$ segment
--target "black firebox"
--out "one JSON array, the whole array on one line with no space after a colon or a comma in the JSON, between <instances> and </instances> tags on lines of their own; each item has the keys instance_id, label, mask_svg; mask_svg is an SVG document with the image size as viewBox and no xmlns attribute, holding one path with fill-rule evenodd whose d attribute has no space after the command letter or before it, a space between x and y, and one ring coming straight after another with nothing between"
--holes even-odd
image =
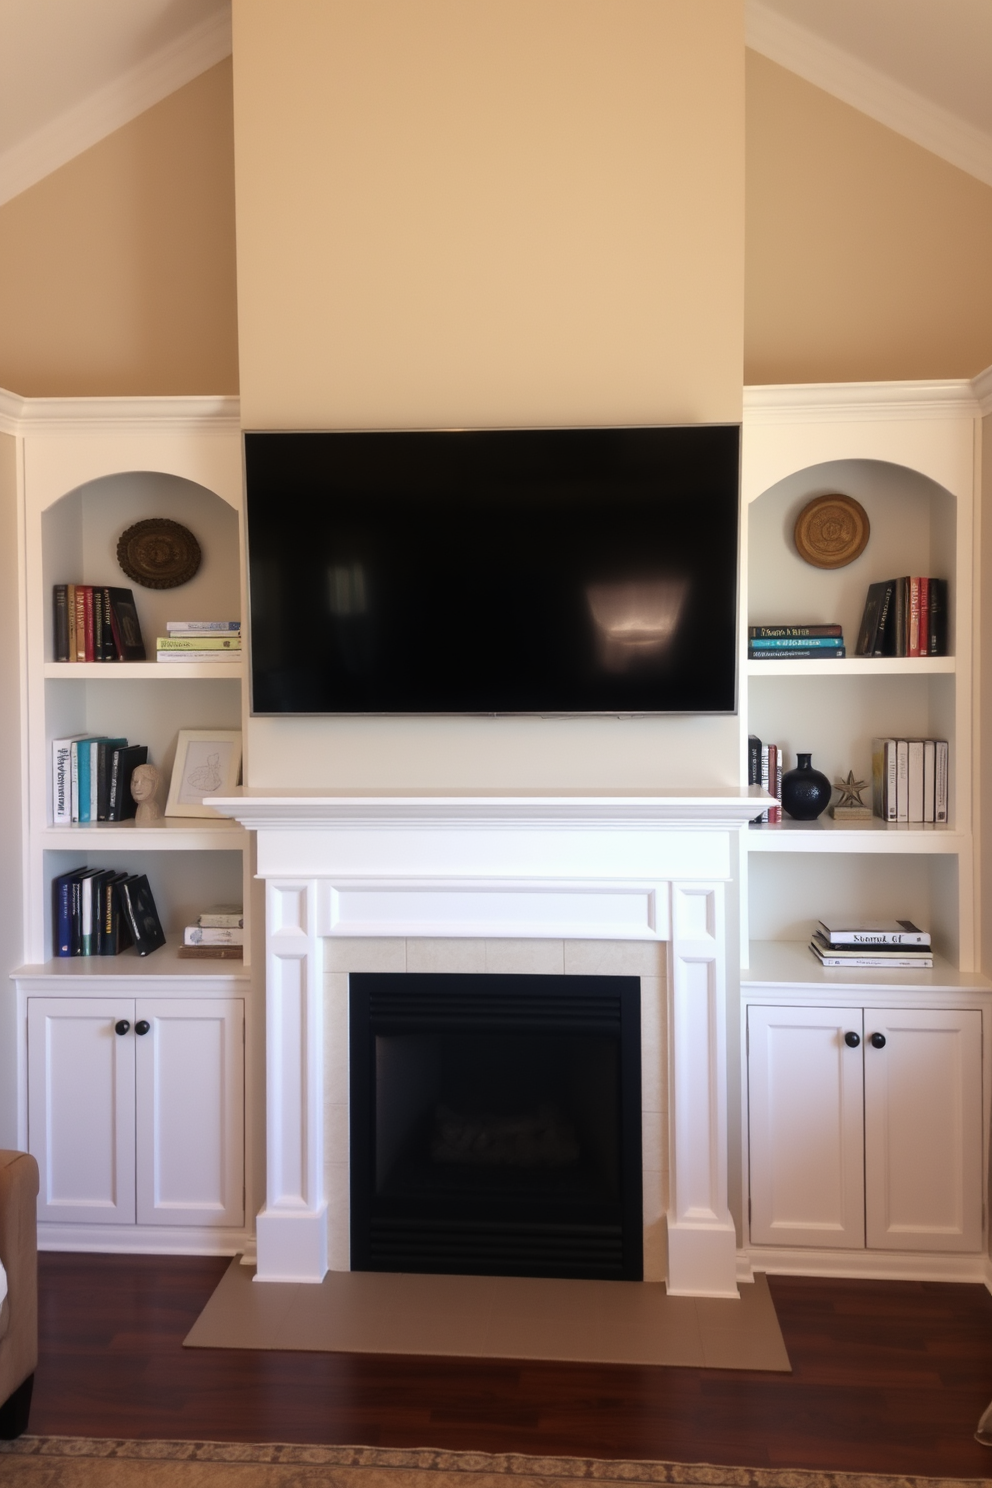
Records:
<instances>
[{"instance_id":1,"label":"black firebox","mask_svg":"<svg viewBox=\"0 0 992 1488\"><path fill-rule=\"evenodd\" d=\"M643 1274L639 980L631 977L512 975L353 974L350 979L351 1157L351 1265L354 1270L564 1277L639 1280Z\"/></svg>"}]
</instances>

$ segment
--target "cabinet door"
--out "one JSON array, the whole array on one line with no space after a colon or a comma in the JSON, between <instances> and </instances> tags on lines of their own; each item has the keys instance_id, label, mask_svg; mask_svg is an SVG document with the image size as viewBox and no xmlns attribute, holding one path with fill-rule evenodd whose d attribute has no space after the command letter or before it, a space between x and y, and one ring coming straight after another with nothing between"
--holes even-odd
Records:
<instances>
[{"instance_id":1,"label":"cabinet door","mask_svg":"<svg viewBox=\"0 0 992 1488\"><path fill-rule=\"evenodd\" d=\"M149 1031L136 1035L137 1167L137 1218L141 1224L241 1226L244 1216L243 1179L244 1116L243 1041L244 1007L242 1000L139 1000L136 1005L136 1030L146 1021Z\"/></svg>"},{"instance_id":2,"label":"cabinet door","mask_svg":"<svg viewBox=\"0 0 992 1488\"><path fill-rule=\"evenodd\" d=\"M913 1010L865 1014L865 1088L867 1244L870 1248L978 1252L982 1246L981 1012ZM884 1036L885 1046L876 1049L871 1042L872 1034Z\"/></svg>"},{"instance_id":3,"label":"cabinet door","mask_svg":"<svg viewBox=\"0 0 992 1488\"><path fill-rule=\"evenodd\" d=\"M864 1241L862 1017L860 1009L750 1007L748 1011L748 1083L751 1243L797 1247L863 1248ZM844 1040L847 1033L858 1035L858 1045L850 1048Z\"/></svg>"},{"instance_id":4,"label":"cabinet door","mask_svg":"<svg viewBox=\"0 0 992 1488\"><path fill-rule=\"evenodd\" d=\"M134 1003L129 999L101 998L29 998L28 1003L28 1084L29 1148L40 1167L39 1220L133 1225L135 1216L134 1091ZM130 1031L122 1036L115 1032L116 1023L126 1020Z\"/></svg>"}]
</instances>

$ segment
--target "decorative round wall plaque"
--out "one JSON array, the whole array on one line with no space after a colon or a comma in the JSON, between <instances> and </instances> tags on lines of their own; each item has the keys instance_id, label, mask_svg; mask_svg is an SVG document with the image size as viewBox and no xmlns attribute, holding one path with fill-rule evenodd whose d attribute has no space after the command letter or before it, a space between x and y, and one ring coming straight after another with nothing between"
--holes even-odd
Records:
<instances>
[{"instance_id":1,"label":"decorative round wall plaque","mask_svg":"<svg viewBox=\"0 0 992 1488\"><path fill-rule=\"evenodd\" d=\"M124 531L117 544L117 559L125 574L137 584L154 589L169 589L186 583L196 574L201 562L201 549L194 535L185 527L171 519L155 518L140 521Z\"/></svg>"},{"instance_id":2,"label":"decorative round wall plaque","mask_svg":"<svg viewBox=\"0 0 992 1488\"><path fill-rule=\"evenodd\" d=\"M834 569L850 564L864 551L870 536L869 519L863 507L853 498L838 493L816 497L801 510L795 526L794 539L798 554L808 563L819 568Z\"/></svg>"}]
</instances>

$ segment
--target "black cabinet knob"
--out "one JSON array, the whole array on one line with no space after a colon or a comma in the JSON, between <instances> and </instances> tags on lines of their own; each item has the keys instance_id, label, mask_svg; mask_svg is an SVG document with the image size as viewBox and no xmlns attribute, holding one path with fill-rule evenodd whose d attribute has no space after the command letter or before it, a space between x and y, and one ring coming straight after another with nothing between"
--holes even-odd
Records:
<instances>
[{"instance_id":1,"label":"black cabinet knob","mask_svg":"<svg viewBox=\"0 0 992 1488\"><path fill-rule=\"evenodd\" d=\"M131 1025L128 1020L121 1019L115 1023L115 1033L120 1036L126 1035L130 1030Z\"/></svg>"},{"instance_id":2,"label":"black cabinet knob","mask_svg":"<svg viewBox=\"0 0 992 1488\"><path fill-rule=\"evenodd\" d=\"M137 1022L135 1026L136 1035L143 1036L149 1032L151 1025L147 1020L142 1019Z\"/></svg>"},{"instance_id":3,"label":"black cabinet knob","mask_svg":"<svg viewBox=\"0 0 992 1488\"><path fill-rule=\"evenodd\" d=\"M859 1033L850 1031L844 1034L844 1039L847 1046L851 1048L856 1048L860 1045L861 1039Z\"/></svg>"},{"instance_id":4,"label":"black cabinet knob","mask_svg":"<svg viewBox=\"0 0 992 1488\"><path fill-rule=\"evenodd\" d=\"M886 1037L881 1033L876 1032L871 1035L870 1040L871 1045L875 1048L878 1049L884 1048L886 1044Z\"/></svg>"}]
</instances>

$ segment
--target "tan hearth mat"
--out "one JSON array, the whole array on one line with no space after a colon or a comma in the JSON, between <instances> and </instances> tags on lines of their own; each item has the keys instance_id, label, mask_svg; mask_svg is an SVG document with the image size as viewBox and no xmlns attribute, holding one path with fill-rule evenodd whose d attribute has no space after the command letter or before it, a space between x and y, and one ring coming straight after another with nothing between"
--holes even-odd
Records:
<instances>
[{"instance_id":1,"label":"tan hearth mat","mask_svg":"<svg viewBox=\"0 0 992 1488\"><path fill-rule=\"evenodd\" d=\"M254 1283L254 1271L235 1258L184 1342L186 1347L289 1350L544 1360L790 1372L791 1368L765 1276L741 1287L740 1301L669 1297L660 1283L330 1271L320 1285Z\"/></svg>"}]
</instances>

